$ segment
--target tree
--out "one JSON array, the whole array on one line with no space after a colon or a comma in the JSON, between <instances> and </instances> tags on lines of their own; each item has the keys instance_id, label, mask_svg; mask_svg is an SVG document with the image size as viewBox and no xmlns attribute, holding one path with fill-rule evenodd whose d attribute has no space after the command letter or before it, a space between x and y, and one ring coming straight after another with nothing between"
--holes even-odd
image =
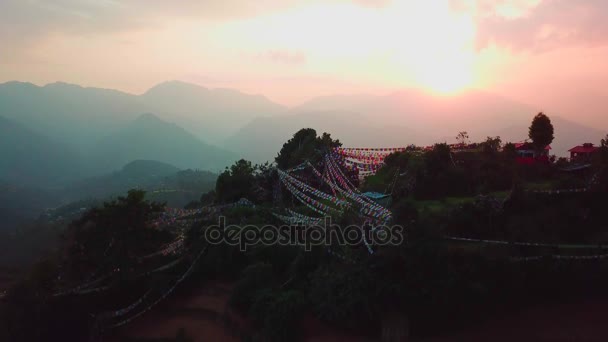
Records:
<instances>
[{"instance_id":1,"label":"tree","mask_svg":"<svg viewBox=\"0 0 608 342\"><path fill-rule=\"evenodd\" d=\"M416 198L423 199L430 199L439 198L445 196L459 196L463 195L468 187L468 183L466 180L466 174L463 168L455 165L452 158L450 148L446 143L435 144L432 150L425 152L423 156L423 165L419 166L415 176L416 178L416 185L414 191ZM414 170L408 166L408 172Z\"/></svg>"},{"instance_id":2,"label":"tree","mask_svg":"<svg viewBox=\"0 0 608 342\"><path fill-rule=\"evenodd\" d=\"M606 191L608 188L608 135L603 139L601 141L600 146L598 152L594 154L593 161L593 166L595 170L595 174L593 178L593 187L601 191Z\"/></svg>"},{"instance_id":3,"label":"tree","mask_svg":"<svg viewBox=\"0 0 608 342\"><path fill-rule=\"evenodd\" d=\"M258 202L272 202L274 198L274 194L275 186L279 181L275 166L267 162L265 163L256 165L254 174L255 180L255 188L254 186L255 200Z\"/></svg>"},{"instance_id":4,"label":"tree","mask_svg":"<svg viewBox=\"0 0 608 342\"><path fill-rule=\"evenodd\" d=\"M596 154L595 152L592 159L595 168L599 168L608 167L608 135L603 139L601 139L600 145Z\"/></svg>"},{"instance_id":5,"label":"tree","mask_svg":"<svg viewBox=\"0 0 608 342\"><path fill-rule=\"evenodd\" d=\"M241 198L251 198L253 192L253 188L255 180L254 173L254 168L251 162L243 159L241 159L221 173L217 180L215 193L219 202L233 202L238 200Z\"/></svg>"},{"instance_id":6,"label":"tree","mask_svg":"<svg viewBox=\"0 0 608 342\"><path fill-rule=\"evenodd\" d=\"M499 152L502 145L502 141L500 137L496 136L497 137L487 137L486 141L481 144L483 149L483 152L489 154L495 154Z\"/></svg>"},{"instance_id":7,"label":"tree","mask_svg":"<svg viewBox=\"0 0 608 342\"><path fill-rule=\"evenodd\" d=\"M308 160L314 163L321 160L322 156L331 148L338 147L342 145L339 140L333 140L329 133L323 133L321 137L317 137L316 131L311 128L306 128L300 130L294 134L292 138L285 143L281 149L275 160L279 169L287 169L296 166L304 161Z\"/></svg>"},{"instance_id":8,"label":"tree","mask_svg":"<svg viewBox=\"0 0 608 342\"><path fill-rule=\"evenodd\" d=\"M608 135L603 139L602 138L600 146L599 150L599 153L597 153L597 158L600 162L602 164L608 164Z\"/></svg>"},{"instance_id":9,"label":"tree","mask_svg":"<svg viewBox=\"0 0 608 342\"><path fill-rule=\"evenodd\" d=\"M202 194L199 201L200 201L201 205L205 206L208 205L212 205L214 202L216 198L216 194L215 190L211 190L211 191Z\"/></svg>"},{"instance_id":10,"label":"tree","mask_svg":"<svg viewBox=\"0 0 608 342\"><path fill-rule=\"evenodd\" d=\"M425 153L424 157L426 165L427 171L430 175L437 175L445 172L445 170L453 166L450 148L447 144L443 143L439 144L435 144L432 150Z\"/></svg>"},{"instance_id":11,"label":"tree","mask_svg":"<svg viewBox=\"0 0 608 342\"><path fill-rule=\"evenodd\" d=\"M66 263L70 265L68 271L77 278L96 270L101 273L106 272L118 267L125 269L134 264L138 257L156 251L164 244L170 241L172 237L169 232L150 228L149 221L162 212L165 205L145 200L145 192L140 190L130 190L126 197L120 196L116 199L104 203L102 207L93 208L87 212L79 219L71 223L65 235L67 246L67 259Z\"/></svg>"},{"instance_id":12,"label":"tree","mask_svg":"<svg viewBox=\"0 0 608 342\"><path fill-rule=\"evenodd\" d=\"M504 145L502 153L505 158L506 159L510 162L511 162L516 159L517 155L517 151L514 143L509 142Z\"/></svg>"},{"instance_id":13,"label":"tree","mask_svg":"<svg viewBox=\"0 0 608 342\"><path fill-rule=\"evenodd\" d=\"M535 149L540 152L553 142L554 138L554 130L553 126L549 117L542 112L540 112L534 117L531 125L529 128L529 138L532 139Z\"/></svg>"},{"instance_id":14,"label":"tree","mask_svg":"<svg viewBox=\"0 0 608 342\"><path fill-rule=\"evenodd\" d=\"M465 131L460 131L456 137L458 144L463 145L467 144L469 140L469 136L467 132Z\"/></svg>"}]
</instances>

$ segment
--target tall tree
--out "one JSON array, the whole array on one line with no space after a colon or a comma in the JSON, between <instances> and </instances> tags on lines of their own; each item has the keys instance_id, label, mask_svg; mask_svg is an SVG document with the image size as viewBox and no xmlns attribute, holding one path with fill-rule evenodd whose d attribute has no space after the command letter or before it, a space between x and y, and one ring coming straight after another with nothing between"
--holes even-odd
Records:
<instances>
[{"instance_id":1,"label":"tall tree","mask_svg":"<svg viewBox=\"0 0 608 342\"><path fill-rule=\"evenodd\" d=\"M330 149L334 147L338 147L342 145L339 140L332 139L330 134L324 133L319 138L315 129L309 128L298 130L283 146L275 159L275 161L280 169L285 169L296 166L304 161L308 160L314 163L320 160L325 153Z\"/></svg>"},{"instance_id":2,"label":"tall tree","mask_svg":"<svg viewBox=\"0 0 608 342\"><path fill-rule=\"evenodd\" d=\"M233 164L230 168L226 168L226 170L220 174L217 180L215 192L218 200L223 203L236 201L242 198L251 198L255 179L254 174L255 169L251 162L243 159L241 159Z\"/></svg>"},{"instance_id":3,"label":"tall tree","mask_svg":"<svg viewBox=\"0 0 608 342\"><path fill-rule=\"evenodd\" d=\"M529 129L529 138L532 139L534 147L538 151L542 151L544 148L552 143L554 139L554 130L553 126L549 117L542 112L540 112L535 116Z\"/></svg>"},{"instance_id":4,"label":"tall tree","mask_svg":"<svg viewBox=\"0 0 608 342\"><path fill-rule=\"evenodd\" d=\"M145 200L145 191L132 189L128 191L127 197L120 196L116 199L104 203L102 207L92 208L79 219L71 223L65 235L67 246L67 259L66 263L70 265L69 272L77 278L84 274L90 274L91 271L106 272L117 267L126 269L132 266L140 256L148 254L159 249L161 245L171 240L172 236L168 232L150 228L149 221L158 216L163 210L163 204Z\"/></svg>"}]
</instances>

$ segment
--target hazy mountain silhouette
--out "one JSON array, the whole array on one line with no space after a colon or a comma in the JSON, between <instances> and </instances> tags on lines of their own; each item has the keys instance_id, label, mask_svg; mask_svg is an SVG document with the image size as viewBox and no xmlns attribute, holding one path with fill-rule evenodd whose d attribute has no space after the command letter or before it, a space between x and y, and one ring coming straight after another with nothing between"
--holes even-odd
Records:
<instances>
[{"instance_id":1,"label":"hazy mountain silhouette","mask_svg":"<svg viewBox=\"0 0 608 342\"><path fill-rule=\"evenodd\" d=\"M375 146L401 146L414 141L426 143L432 143L431 137L423 132L416 132L406 127L395 124L391 125L381 121L377 122L357 113L345 111L319 111L279 116L269 118L260 118L252 121L226 142L227 147L234 150L256 162L272 161L283 145L296 132L302 128L314 128L319 135L324 132L330 133L333 138L337 138L346 146L370 147Z\"/></svg>"},{"instance_id":2,"label":"hazy mountain silhouette","mask_svg":"<svg viewBox=\"0 0 608 342\"><path fill-rule=\"evenodd\" d=\"M198 170L182 170L170 164L152 160L136 160L127 164L120 169L100 176L89 178L75 182L64 189L61 194L63 199L70 202L86 199L104 200L112 196L124 195L128 190L136 188L146 190L148 199L164 202L173 207L181 207L190 202L199 199L202 194L214 188L217 177L216 173Z\"/></svg>"},{"instance_id":3,"label":"hazy mountain silhouette","mask_svg":"<svg viewBox=\"0 0 608 342\"><path fill-rule=\"evenodd\" d=\"M32 131L22 125L0 116L0 179L10 182L16 185L24 184L32 186L49 185L56 186L60 184L83 174L83 164L78 153L65 144L59 143L50 138Z\"/></svg>"},{"instance_id":4,"label":"hazy mountain silhouette","mask_svg":"<svg viewBox=\"0 0 608 342\"><path fill-rule=\"evenodd\" d=\"M193 167L212 168L223 167L222 160L230 160L213 153L199 152L191 159L183 154L189 149L175 149L162 132L167 127L173 135L178 131L174 125L142 128L148 135L134 127L133 122L141 113L152 112L162 120L174 123L188 131L180 130L179 136L189 135L189 143L182 139L179 144L193 145L191 137L236 151L238 156L258 161L272 159L283 142L301 127L312 127L320 132L327 131L350 146L377 146L419 144L427 144L437 141L452 141L458 132L467 131L472 140L480 140L487 136L500 134L504 141L519 140L527 136L527 129L533 116L541 109L485 92L475 91L455 96L434 96L418 90L405 90L382 96L363 94L316 97L297 107L287 109L259 95L248 95L231 89L210 89L178 81L160 83L142 95L133 95L113 90L83 87L61 83L55 83L40 87L27 83L11 82L0 85L0 114L56 141L63 141L76 150L88 153L93 149L92 159L101 158L92 171L99 174L113 170L134 159L142 158L170 162L181 168ZM556 134L555 151L561 154L573 141L588 140L597 136L597 130L565 120ZM137 147L126 137L140 135L158 147L159 155L150 153L141 146ZM547 112L550 117L565 116L560 113ZM201 158L212 158L206 163L199 163ZM123 148L114 154L112 148Z\"/></svg>"},{"instance_id":5,"label":"hazy mountain silhouette","mask_svg":"<svg viewBox=\"0 0 608 342\"><path fill-rule=\"evenodd\" d=\"M113 90L94 88L85 88L75 85L63 83L54 83L41 87L28 83L11 82L0 85L0 115L18 122L39 133L49 136L55 140L65 142L76 148L85 149L98 139L117 129L145 111L135 96L130 95Z\"/></svg>"},{"instance_id":6,"label":"hazy mountain silhouette","mask_svg":"<svg viewBox=\"0 0 608 342\"><path fill-rule=\"evenodd\" d=\"M284 112L285 108L260 95L248 95L232 89L210 89L187 83L176 81L172 81L158 84L140 97L151 111L160 117L177 123L183 127L187 127L191 132L207 141L217 143L222 141L227 137L235 133L243 126L256 117L275 115Z\"/></svg>"},{"instance_id":7,"label":"hazy mountain silhouette","mask_svg":"<svg viewBox=\"0 0 608 342\"><path fill-rule=\"evenodd\" d=\"M139 96L108 89L89 88L63 83L55 83L40 87L29 83L9 82L0 85L0 116L4 116L20 128L8 128L8 121L1 123L10 133L2 136L0 176L12 181L20 181L37 185L50 185L54 181L71 181L77 178L98 175L114 170L135 159L147 159L165 161L184 168L221 169L234 158L231 154L203 142L208 138L225 139L229 132L235 132L250 119L281 111L282 107L260 96L247 95L233 90L209 90L205 88L180 82L166 82ZM188 131L149 116L140 118L141 113L152 112L157 106L162 114L158 116L176 124ZM78 154L87 156L83 165Z\"/></svg>"},{"instance_id":8,"label":"hazy mountain silhouette","mask_svg":"<svg viewBox=\"0 0 608 342\"><path fill-rule=\"evenodd\" d=\"M101 198L115 194L121 194L132 188L146 188L154 184L160 186L164 177L177 173L180 169L170 164L149 160L136 160L127 164L117 171L112 172L101 176L89 178L75 182L66 188L66 193L71 200L76 200L86 198Z\"/></svg>"},{"instance_id":9,"label":"hazy mountain silhouette","mask_svg":"<svg viewBox=\"0 0 608 342\"><path fill-rule=\"evenodd\" d=\"M226 142L229 149L241 151L246 157L257 161L273 159L282 143L301 127L315 128L318 132L327 131L348 146L374 147L391 146L403 146L411 144L425 145L437 142L455 142L455 137L459 131L467 131L472 141L480 141L489 136L501 136L504 142L511 141L520 141L527 138L529 126L533 117L540 109L489 93L476 91L456 96L435 96L416 90L406 90L383 96L368 95L364 94L327 96L315 98L290 110L291 115L286 115L254 120ZM563 157L569 148L585 141L598 143L604 132L561 118L553 113L546 113L555 120L556 138L553 145L553 152Z\"/></svg>"},{"instance_id":10,"label":"hazy mountain silhouette","mask_svg":"<svg viewBox=\"0 0 608 342\"><path fill-rule=\"evenodd\" d=\"M90 165L96 165L98 173L103 173L118 169L131 161L141 159L154 160L171 164L183 169L188 168L210 170L217 170L221 169L236 159L235 155L227 151L205 143L175 124L166 122L151 114L143 114L123 128L100 141L92 150L90 157Z\"/></svg>"},{"instance_id":11,"label":"hazy mountain silhouette","mask_svg":"<svg viewBox=\"0 0 608 342\"><path fill-rule=\"evenodd\" d=\"M455 96L434 96L424 92L415 90L406 90L383 96L372 96L366 95L325 97L320 99L314 99L300 106L293 109L293 111L330 110L346 110L360 113L365 117L374 122L381 122L387 125L397 125L424 132L432 137L452 136L463 130L467 130L470 134L482 136L488 131L496 130L524 122L528 123L538 110L531 106L520 103L489 93L477 91L470 92Z\"/></svg>"},{"instance_id":12,"label":"hazy mountain silhouette","mask_svg":"<svg viewBox=\"0 0 608 342\"><path fill-rule=\"evenodd\" d=\"M163 177L175 173L179 171L180 169L172 165L154 160L135 160L123 166L123 167L120 171L121 176L127 179L143 179Z\"/></svg>"},{"instance_id":13,"label":"hazy mountain silhouette","mask_svg":"<svg viewBox=\"0 0 608 342\"><path fill-rule=\"evenodd\" d=\"M235 90L223 89L209 89L196 85L175 81L158 84L142 95L134 95L114 90L95 88L87 88L65 83L53 83L40 87L30 83L12 82L0 84L0 115L21 123L36 131L79 148L86 149L99 139L124 126L142 113L155 112L160 118L174 122L196 136L207 141L217 142L234 133L248 121L256 117L276 114L282 112L285 108L259 95L248 95Z\"/></svg>"}]
</instances>

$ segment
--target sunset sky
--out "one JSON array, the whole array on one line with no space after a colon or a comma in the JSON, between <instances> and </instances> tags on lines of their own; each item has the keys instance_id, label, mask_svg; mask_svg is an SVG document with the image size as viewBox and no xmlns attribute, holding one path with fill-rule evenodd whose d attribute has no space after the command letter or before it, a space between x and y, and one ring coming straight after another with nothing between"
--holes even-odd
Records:
<instances>
[{"instance_id":1,"label":"sunset sky","mask_svg":"<svg viewBox=\"0 0 608 342\"><path fill-rule=\"evenodd\" d=\"M43 84L60 81L140 93L159 82L176 79L211 87L228 87L261 94L286 105L296 105L314 96L338 93L368 93L383 94L403 88L418 88L446 97L473 89L490 91L522 101L566 112L585 111L579 115L584 120L602 115L608 93L608 1L602 0L352 0L217 0L0 0L0 82L17 80Z\"/></svg>"}]
</instances>

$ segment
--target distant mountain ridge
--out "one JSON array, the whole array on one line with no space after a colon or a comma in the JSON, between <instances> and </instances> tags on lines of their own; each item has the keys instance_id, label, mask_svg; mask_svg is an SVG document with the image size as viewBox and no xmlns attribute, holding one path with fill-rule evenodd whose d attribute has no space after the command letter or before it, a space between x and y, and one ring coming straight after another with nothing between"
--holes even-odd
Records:
<instances>
[{"instance_id":1,"label":"distant mountain ridge","mask_svg":"<svg viewBox=\"0 0 608 342\"><path fill-rule=\"evenodd\" d=\"M85 88L75 85L63 83L54 83L41 87L28 83L11 82L0 85L0 115L22 124L34 131L77 148L84 148L89 147L98 139L112 131L117 129L145 111L141 104L135 97L113 90L93 88Z\"/></svg>"},{"instance_id":2,"label":"distant mountain ridge","mask_svg":"<svg viewBox=\"0 0 608 342\"><path fill-rule=\"evenodd\" d=\"M142 95L134 95L115 90L87 87L60 82L39 86L29 83L14 81L0 84L0 115L20 123L37 132L77 147L90 147L98 140L129 123L143 113L154 113L164 120L168 120L177 124L204 141L217 143L234 133L246 122L257 117L282 113L286 109L260 95L249 95L236 90L220 89L211 89L179 81L165 82L153 87Z\"/></svg>"},{"instance_id":3,"label":"distant mountain ridge","mask_svg":"<svg viewBox=\"0 0 608 342\"><path fill-rule=\"evenodd\" d=\"M520 141L528 138L528 128L535 114L543 109L511 100L501 96L481 91L473 91L457 96L432 96L419 91L402 91L383 96L358 96L354 103L351 97L346 96L326 97L310 101L291 110L295 112L302 110L322 110L330 108L334 110L356 110L350 107L355 104L361 114L371 122L382 122L386 124L406 127L417 132L424 132L436 142L454 142L458 132L466 130L473 141L480 141L489 136L501 136L503 142L512 141ZM608 133L608 127L589 127L563 117L560 113L546 112L552 120L555 127L555 137L553 153L564 156L569 148L584 142L597 142ZM404 135L401 139L404 143L425 144L414 136L410 138Z\"/></svg>"},{"instance_id":4,"label":"distant mountain ridge","mask_svg":"<svg viewBox=\"0 0 608 342\"><path fill-rule=\"evenodd\" d=\"M308 111L336 110L357 112L372 122L381 122L387 125L396 125L406 127L413 130L426 131L429 136L437 136L455 135L460 131L465 130L475 135L484 136L485 132L504 128L523 121L530 121L533 116L539 109L489 93L478 91L472 91L456 96L435 96L416 90L407 90L380 96L344 96L329 96L318 99L314 99L292 109L294 113Z\"/></svg>"},{"instance_id":5,"label":"distant mountain ridge","mask_svg":"<svg viewBox=\"0 0 608 342\"><path fill-rule=\"evenodd\" d=\"M157 161L153 160L135 160L125 165L124 165L120 171L123 174L127 177L131 178L154 177L160 177L172 174L179 171L180 169L170 164Z\"/></svg>"},{"instance_id":6,"label":"distant mountain ridge","mask_svg":"<svg viewBox=\"0 0 608 342\"><path fill-rule=\"evenodd\" d=\"M472 141L482 141L488 136L501 136L503 142L521 141L527 138L529 126L533 117L540 109L496 95L479 91L473 91L457 96L433 96L417 90L408 90L380 96L361 94L318 97L291 109L290 114L255 120L243 127L237 134L227 140L227 147L239 151L256 161L272 160L284 142L301 127L315 128L319 134L326 131L342 141L346 146L371 147L418 145L426 145L438 142L454 142L458 132L467 131ZM608 131L584 126L551 113L546 113L553 119L555 128L555 139L552 152L559 156L565 156L569 148L584 142L598 142Z\"/></svg>"},{"instance_id":7,"label":"distant mountain ridge","mask_svg":"<svg viewBox=\"0 0 608 342\"><path fill-rule=\"evenodd\" d=\"M427 144L439 141L452 141L458 132L467 131L472 140L479 141L488 136L501 135L504 141L520 140L527 136L527 128L533 116L542 109L486 92L472 91L456 96L434 96L418 90L404 90L385 95L354 94L318 97L292 108L285 108L260 95L250 95L228 89L211 89L177 81L170 81L156 85L140 96L107 89L88 88L62 83L55 83L40 87L25 83L11 82L0 85L0 114L58 141L65 139L72 148L88 151L101 145L112 146L109 139L130 126L142 113L154 113L161 120L173 122L208 145L212 143L235 152L236 156L258 161L272 160L283 142L299 129L305 127L316 128L321 134L324 130L351 146L365 146ZM563 156L569 146L589 140L596 143L598 135L604 134L605 128L590 128L565 119L560 121L558 113L546 113L559 122L554 151ZM193 167L175 159L168 159L166 150L164 158L143 154L136 157L162 160L184 167ZM126 157L110 166L115 167L127 161Z\"/></svg>"},{"instance_id":8,"label":"distant mountain ridge","mask_svg":"<svg viewBox=\"0 0 608 342\"><path fill-rule=\"evenodd\" d=\"M68 180L81 176L84 171L84 164L81 156L69 146L56 141L48 137L33 131L22 125L0 116L0 180L8 181L14 184L34 186L47 185L56 186Z\"/></svg>"},{"instance_id":9,"label":"distant mountain ridge","mask_svg":"<svg viewBox=\"0 0 608 342\"><path fill-rule=\"evenodd\" d=\"M172 202L168 204L174 206L183 206L187 201L198 199L202 193L214 187L217 174L205 171L183 170L173 165L153 160L135 160L118 169L100 176L85 179L72 183L62 191L65 200L72 201L88 198L104 199L110 196L124 195L127 190L135 188L147 190L153 196L152 191L162 189L173 190L186 190L187 194L179 197L179 203ZM169 199L177 199L173 197Z\"/></svg>"},{"instance_id":10,"label":"distant mountain ridge","mask_svg":"<svg viewBox=\"0 0 608 342\"><path fill-rule=\"evenodd\" d=\"M114 170L135 159L151 159L170 163L182 168L198 168L208 170L219 170L230 164L237 157L228 151L212 145L208 141L221 140L239 129L248 119L280 111L282 107L262 97L229 90L213 90L181 82L173 81L160 84L142 95L133 95L114 90L84 87L60 82L39 86L30 83L12 82L0 84L0 115L19 127L20 135L28 134L39 138L18 138L16 133L4 135L2 148L7 148L0 155L5 164L10 160L16 161L8 165L0 164L0 177L5 176L9 179L48 185L57 178L54 165L62 165L68 180L101 174ZM48 153L34 152L30 149L19 149L18 146L30 146L25 141L35 142L41 140L43 136L48 142L38 144L39 149L47 148ZM141 113L156 113L156 108L161 114L145 117ZM29 165L28 170L20 169L14 165ZM48 159L54 156L56 163Z\"/></svg>"},{"instance_id":11,"label":"distant mountain ridge","mask_svg":"<svg viewBox=\"0 0 608 342\"><path fill-rule=\"evenodd\" d=\"M135 160L128 163L118 170L114 170L110 173L95 178L97 179L112 178L116 181L117 177L122 182L128 183L132 182L134 188L151 180L156 181L161 178L179 172L181 169L173 165L155 160ZM87 184L91 179L86 179L75 183L76 184Z\"/></svg>"},{"instance_id":12,"label":"distant mountain ridge","mask_svg":"<svg viewBox=\"0 0 608 342\"><path fill-rule=\"evenodd\" d=\"M116 169L134 160L142 159L155 160L174 165L179 168L184 169L190 168L195 169L213 170L217 171L232 163L238 157L231 152L203 142L193 135L175 124L164 121L153 114L143 114L121 129L101 140L92 150L89 157L89 165L95 165L98 172L108 172Z\"/></svg>"},{"instance_id":13,"label":"distant mountain ridge","mask_svg":"<svg viewBox=\"0 0 608 342\"><path fill-rule=\"evenodd\" d=\"M286 141L301 128L314 128L319 135L324 132L330 133L334 139L338 139L346 146L402 146L408 142L415 141L422 143L430 143L434 140L423 132L418 132L399 125L386 125L381 122L374 122L361 114L347 111L328 110L324 111L305 112L277 117L261 118L252 121L226 142L228 148L237 151L258 163L272 161Z\"/></svg>"},{"instance_id":14,"label":"distant mountain ridge","mask_svg":"<svg viewBox=\"0 0 608 342\"><path fill-rule=\"evenodd\" d=\"M164 119L175 122L183 127L186 127L197 136L202 137L207 141L219 144L227 137L234 134L244 125L255 118L272 116L285 112L286 108L269 100L265 97L260 95L249 95L233 89L210 89L187 83L176 81L170 81L156 85L139 97L148 106L149 110Z\"/></svg>"}]
</instances>

